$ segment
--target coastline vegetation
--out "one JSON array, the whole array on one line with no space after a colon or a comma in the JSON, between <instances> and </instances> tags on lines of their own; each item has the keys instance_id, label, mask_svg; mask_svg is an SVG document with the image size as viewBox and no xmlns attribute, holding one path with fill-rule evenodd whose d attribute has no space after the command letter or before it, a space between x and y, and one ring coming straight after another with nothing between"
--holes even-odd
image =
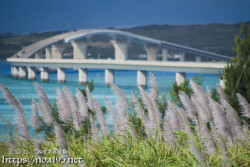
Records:
<instances>
[{"instance_id":1,"label":"coastline vegetation","mask_svg":"<svg viewBox=\"0 0 250 167\"><path fill-rule=\"evenodd\" d=\"M241 115L240 106L238 103L237 96L236 92L240 93L250 104L250 50L250 24L246 25L247 24L242 24L241 27L240 34L235 37L236 48L233 48L237 55L236 57L232 58L224 70L223 74L221 76L225 81L225 94L231 105L238 113L240 115Z\"/></svg>"},{"instance_id":2,"label":"coastline vegetation","mask_svg":"<svg viewBox=\"0 0 250 167\"><path fill-rule=\"evenodd\" d=\"M89 87L81 91L77 87L75 97L72 93L66 86L62 89L57 88L57 98L56 107L52 107L44 90L38 83L34 82L40 102L33 101L33 113L31 125L36 132L36 138L31 138L27 126L22 105L17 98L12 95L8 88L1 84L2 90L8 102L17 111L17 124L18 134L10 134L7 142L0 142L1 151L0 156L32 159L39 158L51 158L55 157L76 158L83 158L84 164L64 164L64 166L160 166L249 166L250 162L249 157L249 148L250 150L248 123L241 118L244 117L249 119L250 115L250 106L246 99L239 94L237 94L238 99L241 106L242 117L239 117L236 111L230 106L222 88L217 84L217 91L219 94L219 102L213 100L209 88L205 91L195 82L190 79L191 89L190 95L180 90L178 95L180 100L180 106L176 105L166 98L158 98L159 92L156 81L154 76L150 72L150 82L151 88L148 94L143 88L139 87L140 95L132 94L129 100L117 86L113 84L111 88L117 97L115 106L113 106L109 100L105 98L106 106L106 114L96 100L92 96ZM113 129L107 125L105 117L110 117L114 124ZM57 153L45 153L44 150L65 150L65 152ZM44 130L48 132L44 140L39 138L40 134ZM26 163L26 166L41 166L44 164L34 164ZM62 166L62 164L53 163L48 166ZM27 150L18 155L16 150ZM4 164L1 160L0 165L8 166L12 164Z\"/></svg>"}]
</instances>

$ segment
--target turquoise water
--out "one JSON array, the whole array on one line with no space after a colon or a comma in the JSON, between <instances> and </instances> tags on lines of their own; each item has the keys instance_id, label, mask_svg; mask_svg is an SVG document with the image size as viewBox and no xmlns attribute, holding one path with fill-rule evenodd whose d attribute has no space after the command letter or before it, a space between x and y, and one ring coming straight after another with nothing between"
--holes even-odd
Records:
<instances>
[{"instance_id":1,"label":"turquoise water","mask_svg":"<svg viewBox=\"0 0 250 167\"><path fill-rule=\"evenodd\" d=\"M11 64L4 62L0 62L0 82L9 88L13 95L19 98L25 110L26 118L29 125L31 114L31 103L32 99L38 100L38 97L32 81L16 79L12 78L10 75ZM57 83L57 76L56 72L52 72L49 74L50 82L46 83L40 82L40 74L37 73L37 82L43 87L49 98L51 104L55 104L56 96L56 88L66 86L75 94L75 87L79 88L83 87L78 84L78 72L67 68L66 73L66 84L61 84ZM111 100L114 105L115 97L116 97L109 87L105 87L104 76L104 70L88 69L88 79L89 81L93 80L94 82L95 88L92 94L95 99L102 105L104 105L104 96ZM115 71L115 84L124 91L124 92L128 98L132 92L138 93L136 82L136 71L123 71ZM171 72L167 72L151 71L154 75L157 81L160 92L167 91L170 89L172 84L175 80L175 73ZM0 115L4 118L11 123L15 124L15 120L16 114L14 110L7 104L3 95L0 90ZM203 74L204 81L202 86L205 88L207 84L210 88L214 88L219 81L219 76L216 74ZM5 122L0 118L0 136L3 136L7 134L9 129ZM187 73L186 76L188 79L201 74ZM110 120L108 118L106 123L111 124Z\"/></svg>"}]
</instances>

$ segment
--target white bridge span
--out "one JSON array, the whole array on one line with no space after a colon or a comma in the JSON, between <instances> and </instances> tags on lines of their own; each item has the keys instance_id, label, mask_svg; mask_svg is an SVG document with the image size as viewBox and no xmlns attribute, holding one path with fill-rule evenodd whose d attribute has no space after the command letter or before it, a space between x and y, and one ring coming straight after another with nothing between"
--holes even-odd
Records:
<instances>
[{"instance_id":1,"label":"white bridge span","mask_svg":"<svg viewBox=\"0 0 250 167\"><path fill-rule=\"evenodd\" d=\"M12 63L11 73L13 77L24 79L28 76L28 80L34 80L36 77L36 69L39 69L41 76L41 80L45 82L49 80L49 68L57 68L58 76L58 82L66 82L65 68L71 68L78 69L79 73L79 83L84 85L87 81L87 68L105 69L105 83L108 86L114 82L114 70L137 70L137 84L143 87L146 87L147 71L167 71L176 72L176 80L178 84L182 83L184 81L186 72L201 73L218 73L223 70L229 57L192 48L154 39L149 38L137 35L131 33L114 30L79 30L55 36L38 42L26 47L7 60ZM89 39L96 35L105 35L110 37L110 42L114 48L114 59L88 59L87 47L90 45ZM147 60L128 60L128 47L133 42L141 44L147 54ZM66 44L71 44L73 49L73 59L63 59L63 52ZM169 61L169 50L174 50L179 53L178 61ZM196 58L194 62L185 62L185 53L194 54ZM200 58L204 57L216 60L218 62L202 62ZM161 61L157 61L160 50L162 59Z\"/></svg>"}]
</instances>

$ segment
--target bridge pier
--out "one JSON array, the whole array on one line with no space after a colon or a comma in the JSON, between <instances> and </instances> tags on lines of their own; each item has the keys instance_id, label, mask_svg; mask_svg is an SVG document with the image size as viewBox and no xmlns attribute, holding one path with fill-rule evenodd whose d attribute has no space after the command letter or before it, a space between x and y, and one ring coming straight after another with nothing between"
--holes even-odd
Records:
<instances>
[{"instance_id":1,"label":"bridge pier","mask_svg":"<svg viewBox=\"0 0 250 167\"><path fill-rule=\"evenodd\" d=\"M176 72L176 79L177 85L179 85L184 82L184 81L186 78L186 73L184 72Z\"/></svg>"},{"instance_id":2,"label":"bridge pier","mask_svg":"<svg viewBox=\"0 0 250 167\"><path fill-rule=\"evenodd\" d=\"M182 52L178 54L180 54L180 56L179 61L182 62L186 61L185 60L185 54L186 53Z\"/></svg>"},{"instance_id":3,"label":"bridge pier","mask_svg":"<svg viewBox=\"0 0 250 167\"><path fill-rule=\"evenodd\" d=\"M111 40L111 44L112 43L115 50L115 60L127 60L128 58L128 43L115 41L116 40Z\"/></svg>"},{"instance_id":4,"label":"bridge pier","mask_svg":"<svg viewBox=\"0 0 250 167\"><path fill-rule=\"evenodd\" d=\"M41 75L40 73L41 81L44 82L48 82L49 80L49 72L48 68L44 67L42 68L40 68Z\"/></svg>"},{"instance_id":5,"label":"bridge pier","mask_svg":"<svg viewBox=\"0 0 250 167\"><path fill-rule=\"evenodd\" d=\"M65 83L66 81L66 79L65 68L57 68L57 77L58 83Z\"/></svg>"},{"instance_id":6,"label":"bridge pier","mask_svg":"<svg viewBox=\"0 0 250 167\"><path fill-rule=\"evenodd\" d=\"M147 54L147 60L150 61L157 61L157 53L159 48L158 47L146 46L144 48Z\"/></svg>"},{"instance_id":7,"label":"bridge pier","mask_svg":"<svg viewBox=\"0 0 250 167\"><path fill-rule=\"evenodd\" d=\"M87 46L88 46L86 42L78 42L72 41L71 44L73 48L73 59L87 59Z\"/></svg>"},{"instance_id":8,"label":"bridge pier","mask_svg":"<svg viewBox=\"0 0 250 167\"><path fill-rule=\"evenodd\" d=\"M78 69L79 83L81 85L85 85L87 82L87 76L88 78L87 69L85 68L80 68Z\"/></svg>"},{"instance_id":9,"label":"bridge pier","mask_svg":"<svg viewBox=\"0 0 250 167\"><path fill-rule=\"evenodd\" d=\"M201 62L201 56L196 56L196 62Z\"/></svg>"},{"instance_id":10,"label":"bridge pier","mask_svg":"<svg viewBox=\"0 0 250 167\"><path fill-rule=\"evenodd\" d=\"M14 66L11 66L11 77L14 77Z\"/></svg>"},{"instance_id":11,"label":"bridge pier","mask_svg":"<svg viewBox=\"0 0 250 167\"><path fill-rule=\"evenodd\" d=\"M26 79L27 71L26 73L26 68L21 66L19 68L19 78L22 79Z\"/></svg>"},{"instance_id":12,"label":"bridge pier","mask_svg":"<svg viewBox=\"0 0 250 167\"><path fill-rule=\"evenodd\" d=\"M105 69L105 85L107 86L111 86L114 82L114 70L112 69Z\"/></svg>"},{"instance_id":13,"label":"bridge pier","mask_svg":"<svg viewBox=\"0 0 250 167\"><path fill-rule=\"evenodd\" d=\"M51 47L46 47L45 52L45 58L47 59L51 59Z\"/></svg>"},{"instance_id":14,"label":"bridge pier","mask_svg":"<svg viewBox=\"0 0 250 167\"><path fill-rule=\"evenodd\" d=\"M27 67L28 71L28 80L36 80L36 72L34 67Z\"/></svg>"},{"instance_id":15,"label":"bridge pier","mask_svg":"<svg viewBox=\"0 0 250 167\"><path fill-rule=\"evenodd\" d=\"M19 67L15 66L13 66L13 76L14 78L18 78L19 76Z\"/></svg>"},{"instance_id":16,"label":"bridge pier","mask_svg":"<svg viewBox=\"0 0 250 167\"><path fill-rule=\"evenodd\" d=\"M35 54L35 59L41 59L42 58L41 51L37 51Z\"/></svg>"},{"instance_id":17,"label":"bridge pier","mask_svg":"<svg viewBox=\"0 0 250 167\"><path fill-rule=\"evenodd\" d=\"M141 86L142 88L146 88L147 86L147 71L138 70L137 73L137 86Z\"/></svg>"},{"instance_id":18,"label":"bridge pier","mask_svg":"<svg viewBox=\"0 0 250 167\"><path fill-rule=\"evenodd\" d=\"M162 51L162 60L164 61L168 61L168 49L167 48L163 48Z\"/></svg>"},{"instance_id":19,"label":"bridge pier","mask_svg":"<svg viewBox=\"0 0 250 167\"><path fill-rule=\"evenodd\" d=\"M65 48L64 46L57 44L55 44L51 46L51 58L54 59L62 59L62 55L63 51Z\"/></svg>"}]
</instances>

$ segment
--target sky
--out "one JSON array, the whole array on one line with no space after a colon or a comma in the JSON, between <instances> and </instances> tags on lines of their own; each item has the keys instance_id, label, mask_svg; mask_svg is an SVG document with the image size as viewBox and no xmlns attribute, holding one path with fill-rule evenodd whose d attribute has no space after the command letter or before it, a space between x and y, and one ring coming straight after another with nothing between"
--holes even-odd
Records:
<instances>
[{"instance_id":1,"label":"sky","mask_svg":"<svg viewBox=\"0 0 250 167\"><path fill-rule=\"evenodd\" d=\"M68 30L90 28L103 28L114 27L119 28L153 24L185 25L190 24L198 24L221 23L230 24L247 21L250 21L250 0L0 0L0 33L7 32L17 33L40 32L60 30Z\"/></svg>"}]
</instances>

